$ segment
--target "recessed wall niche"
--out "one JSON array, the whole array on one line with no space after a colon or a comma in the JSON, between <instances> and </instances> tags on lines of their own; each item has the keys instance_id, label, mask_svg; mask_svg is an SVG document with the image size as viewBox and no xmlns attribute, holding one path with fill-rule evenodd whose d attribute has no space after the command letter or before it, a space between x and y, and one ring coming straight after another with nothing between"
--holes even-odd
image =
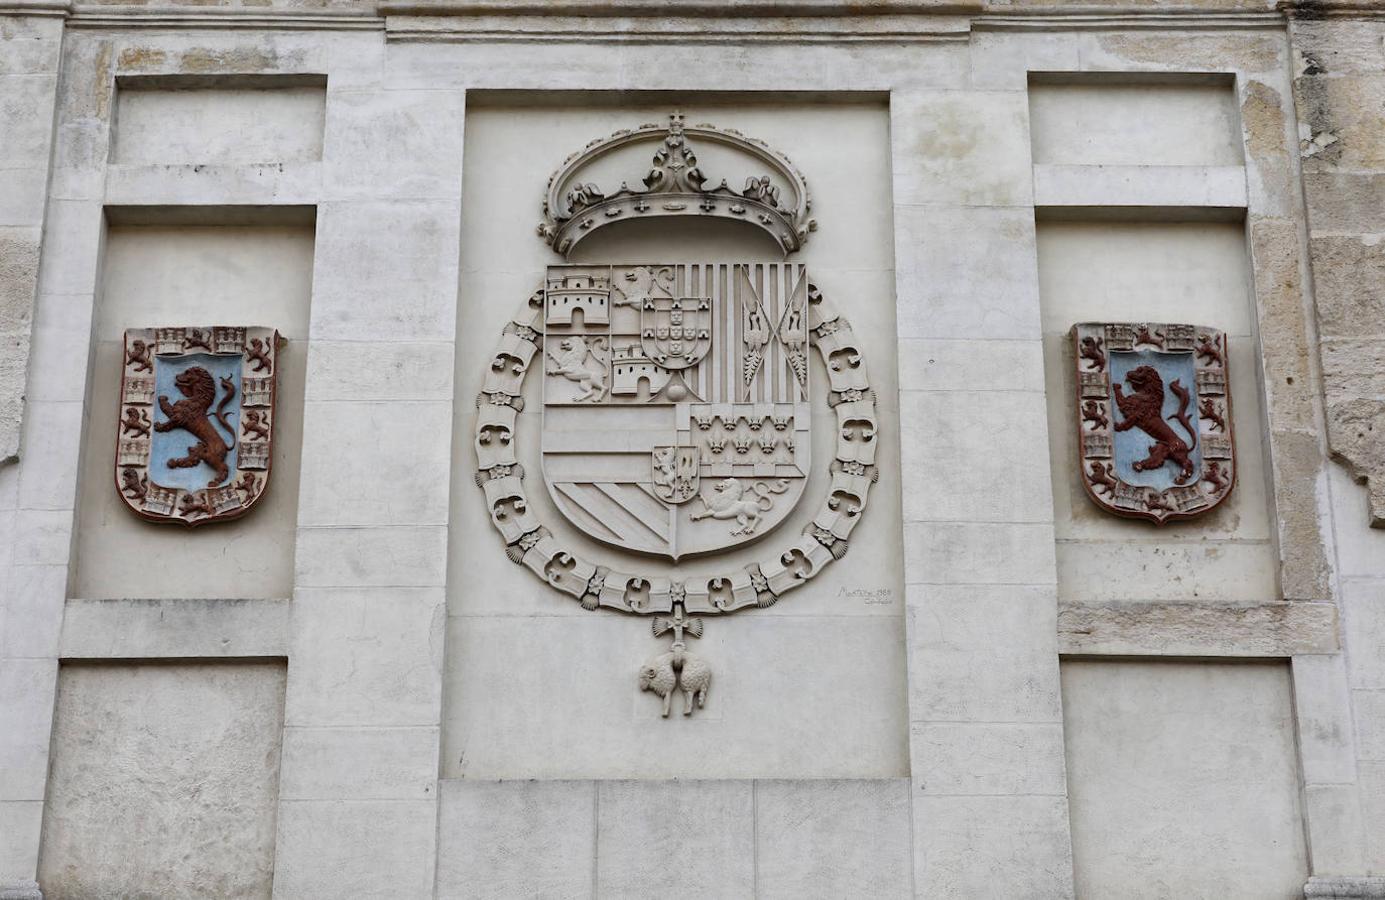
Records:
<instances>
[{"instance_id":1,"label":"recessed wall niche","mask_svg":"<svg viewBox=\"0 0 1385 900\"><path fill-rule=\"evenodd\" d=\"M1277 561L1271 526L1263 434L1264 413L1258 374L1258 350L1244 229L1240 222L1039 221L1037 238L1060 602L1215 600L1233 602L1269 602L1278 598ZM1074 360L1068 331L1074 323L1087 321L1134 322L1187 322L1221 329L1227 336L1238 471L1234 491L1217 509L1195 520L1158 526L1102 512L1085 495L1077 473Z\"/></svg>"},{"instance_id":2,"label":"recessed wall niche","mask_svg":"<svg viewBox=\"0 0 1385 900\"><path fill-rule=\"evenodd\" d=\"M103 262L94 314L92 366L88 391L88 420L83 444L71 596L87 599L280 598L291 596L315 216L311 207L273 210L109 210ZM178 524L151 523L134 516L117 494L113 473L124 330L128 328L215 324L275 326L287 341L280 353L271 480L264 498L242 519L191 528Z\"/></svg>"},{"instance_id":3,"label":"recessed wall niche","mask_svg":"<svg viewBox=\"0 0 1385 900\"><path fill-rule=\"evenodd\" d=\"M117 80L116 105L110 148L110 163L123 165L248 164L308 161L321 159L325 118L326 79L322 76L236 76L228 77L160 76L124 77Z\"/></svg>"},{"instance_id":4,"label":"recessed wall niche","mask_svg":"<svg viewBox=\"0 0 1385 900\"><path fill-rule=\"evenodd\" d=\"M909 773L899 468L889 111L882 97L766 95L607 95L596 93L537 97L498 93L468 99L458 335L442 775L446 778L884 778ZM878 399L880 476L845 557L770 607L705 618L706 634L690 646L713 667L713 685L705 709L661 721L658 698L638 690L638 668L668 643L650 636L650 617L583 607L510 561L473 480L475 404L499 333L543 279L545 267L565 261L534 234L547 180L569 154L620 129L663 122L679 107L688 124L706 122L762 140L788 157L807 179L818 229L789 261L805 263L814 283L840 307L862 344ZM517 433L529 503L541 521L583 557L617 569L690 579L737 569L796 539L825 496L838 425L820 394L813 397L812 471L802 501L784 523L755 543L675 564L597 543L566 521L549 496L540 459L543 402L539 377L529 377ZM582 241L570 262L644 263L781 262L784 253L762 230L745 224L664 218L603 229ZM740 190L746 173L724 172L718 149L691 142L711 186L725 177ZM637 185L651 164L645 155L628 171L600 173L597 178ZM815 391L827 378L813 354ZM816 140L828 128L834 140Z\"/></svg>"}]
</instances>

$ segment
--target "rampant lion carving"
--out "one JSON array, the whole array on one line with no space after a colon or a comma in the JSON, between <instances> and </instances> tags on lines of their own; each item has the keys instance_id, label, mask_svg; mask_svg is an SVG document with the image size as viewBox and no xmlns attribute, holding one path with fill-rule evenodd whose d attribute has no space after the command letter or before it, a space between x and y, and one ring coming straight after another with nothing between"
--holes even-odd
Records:
<instances>
[{"instance_id":1,"label":"rampant lion carving","mask_svg":"<svg viewBox=\"0 0 1385 900\"><path fill-rule=\"evenodd\" d=\"M1114 424L1115 431L1125 431L1136 426L1154 440L1145 459L1134 462L1132 467L1137 471L1156 470L1170 460L1182 469L1173 479L1176 484L1184 484L1194 474L1194 464L1189 452L1196 443L1196 434L1186 414L1191 400L1189 391L1175 378L1168 386L1180 399L1179 411L1168 418L1178 420L1192 441L1191 445L1180 438L1163 418L1162 411L1165 395L1163 382L1157 370L1151 366L1143 365L1130 371L1125 377L1135 393L1125 394L1120 383L1113 384L1117 406L1124 420Z\"/></svg>"},{"instance_id":2,"label":"rampant lion carving","mask_svg":"<svg viewBox=\"0 0 1385 900\"><path fill-rule=\"evenodd\" d=\"M235 445L235 431L226 420L224 411L235 395L235 388L230 379L222 377L221 384L226 392L217 409L212 413L211 407L216 395L216 386L211 374L204 367L190 367L175 377L175 385L186 398L171 404L165 394L158 397L160 409L168 417L166 421L154 423L154 430L161 433L179 429L188 431L198 442L188 447L186 456L168 460L168 468L191 468L205 461L216 472L207 487L214 487L226 481L230 474L226 456ZM229 441L223 439L212 422L214 417L230 436Z\"/></svg>"},{"instance_id":3,"label":"rampant lion carving","mask_svg":"<svg viewBox=\"0 0 1385 900\"><path fill-rule=\"evenodd\" d=\"M710 518L718 520L735 520L738 525L729 532L733 535L748 535L754 533L762 514L772 508L771 494L783 494L789 486L787 480L779 479L771 486L760 480L751 485L754 498L745 498L745 487L734 478L726 478L716 483L711 492L704 491L697 496L704 506L703 511L691 515L692 522Z\"/></svg>"},{"instance_id":4,"label":"rampant lion carving","mask_svg":"<svg viewBox=\"0 0 1385 900\"><path fill-rule=\"evenodd\" d=\"M671 297L674 280L672 268L667 266L661 267L642 266L631 269L624 274L624 281L631 283L628 287L617 282L614 286L621 297L612 299L613 306L629 306L640 307L648 300L656 296Z\"/></svg>"},{"instance_id":5,"label":"rampant lion carving","mask_svg":"<svg viewBox=\"0 0 1385 900\"><path fill-rule=\"evenodd\" d=\"M600 349L598 339L590 346L582 336L570 336L562 339L557 353L549 352L553 365L548 366L548 374L561 376L577 383L580 390L573 402L601 400L607 393L603 371L590 369L587 365L587 358L591 356L604 365L604 360L597 354Z\"/></svg>"}]
</instances>

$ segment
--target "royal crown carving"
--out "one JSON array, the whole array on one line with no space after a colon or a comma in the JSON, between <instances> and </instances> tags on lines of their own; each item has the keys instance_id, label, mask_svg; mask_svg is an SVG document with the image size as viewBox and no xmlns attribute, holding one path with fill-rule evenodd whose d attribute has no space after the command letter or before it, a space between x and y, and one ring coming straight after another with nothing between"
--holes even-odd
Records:
<instances>
[{"instance_id":1,"label":"royal crown carving","mask_svg":"<svg viewBox=\"0 0 1385 900\"><path fill-rule=\"evenodd\" d=\"M569 158L549 180L544 208L545 221L538 226L538 234L556 251L566 257L582 239L608 224L631 220L671 217L718 218L749 223L769 233L787 255L799 249L817 224L810 216L811 202L805 179L786 157L759 140L705 123L687 125L676 111L665 125L648 123L595 140ZM717 148L727 169L708 173L698 161L695 146ZM630 175L613 190L602 178L607 170L624 162L630 163ZM633 170L639 148L650 149L651 165L642 175Z\"/></svg>"}]
</instances>

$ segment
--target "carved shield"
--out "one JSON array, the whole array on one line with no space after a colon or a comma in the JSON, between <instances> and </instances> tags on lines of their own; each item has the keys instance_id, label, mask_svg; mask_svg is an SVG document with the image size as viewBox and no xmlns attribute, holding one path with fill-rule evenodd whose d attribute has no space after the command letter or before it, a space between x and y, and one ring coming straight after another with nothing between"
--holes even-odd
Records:
<instances>
[{"instance_id":1,"label":"carved shield","mask_svg":"<svg viewBox=\"0 0 1385 900\"><path fill-rule=\"evenodd\" d=\"M802 495L809 466L811 416L807 363L807 279L801 264L707 264L652 266L553 266L547 271L542 342L544 371L543 464L545 482L558 508L578 528L596 539L621 548L672 558L714 552L759 538L784 520ZM748 333L742 323L752 309L765 325Z\"/></svg>"},{"instance_id":2,"label":"carved shield","mask_svg":"<svg viewBox=\"0 0 1385 900\"><path fill-rule=\"evenodd\" d=\"M1149 323L1081 323L1072 328L1076 365L1076 408L1079 464L1085 492L1099 507L1118 515L1147 519L1156 523L1195 517L1213 509L1229 495L1236 480L1226 336L1217 329L1185 324Z\"/></svg>"},{"instance_id":3,"label":"carved shield","mask_svg":"<svg viewBox=\"0 0 1385 900\"><path fill-rule=\"evenodd\" d=\"M646 356L663 368L672 371L678 371L696 365L710 350L710 298L671 298L649 297L644 300L641 310L641 343Z\"/></svg>"},{"instance_id":4,"label":"carved shield","mask_svg":"<svg viewBox=\"0 0 1385 900\"><path fill-rule=\"evenodd\" d=\"M136 328L125 332L115 465L116 487L129 509L146 519L192 526L236 518L250 510L268 488L272 457L279 335L273 328L240 326Z\"/></svg>"}]
</instances>

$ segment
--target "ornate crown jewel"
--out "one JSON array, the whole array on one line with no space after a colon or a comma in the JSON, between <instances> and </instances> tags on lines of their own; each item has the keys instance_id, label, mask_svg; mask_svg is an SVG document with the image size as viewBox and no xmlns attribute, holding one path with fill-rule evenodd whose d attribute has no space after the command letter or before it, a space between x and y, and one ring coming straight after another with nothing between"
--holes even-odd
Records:
<instances>
[{"instance_id":1,"label":"ornate crown jewel","mask_svg":"<svg viewBox=\"0 0 1385 900\"><path fill-rule=\"evenodd\" d=\"M579 241L604 225L629 219L675 216L714 217L749 222L772 235L787 255L799 249L817 225L809 216L811 204L806 181L788 159L759 140L708 124L684 125L682 115L675 110L666 126L649 123L590 142L583 150L570 156L549 180L544 208L545 221L538 226L538 235L565 257ZM650 170L642 177L644 188L631 188L626 181L607 195L596 183L583 181L581 175L606 157L633 145L656 143ZM694 138L728 148L747 161L751 171L742 190L733 189L723 177L719 185L711 188L687 139Z\"/></svg>"}]
</instances>

